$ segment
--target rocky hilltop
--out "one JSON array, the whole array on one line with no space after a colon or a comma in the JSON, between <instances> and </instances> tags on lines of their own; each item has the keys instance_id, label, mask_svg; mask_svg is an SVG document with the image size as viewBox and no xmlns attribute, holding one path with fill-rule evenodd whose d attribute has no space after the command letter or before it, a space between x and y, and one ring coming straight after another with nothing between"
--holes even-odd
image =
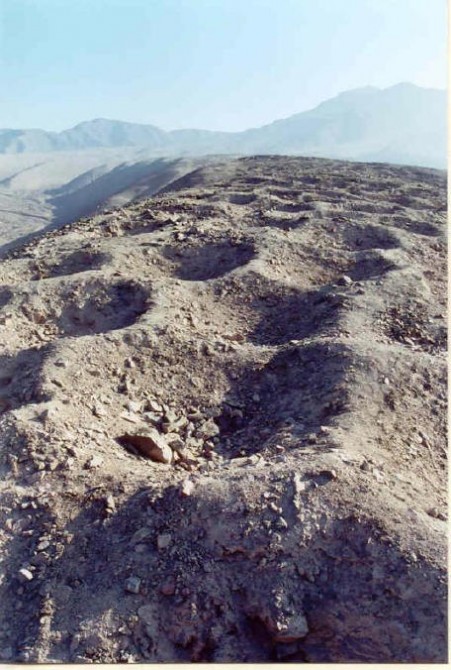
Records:
<instances>
[{"instance_id":1,"label":"rocky hilltop","mask_svg":"<svg viewBox=\"0 0 451 670\"><path fill-rule=\"evenodd\" d=\"M0 538L2 559L0 653L2 660L29 662L258 662L278 660L304 662L446 662L446 337L445 174L436 170L302 158L254 157L208 164L183 176L154 197L107 211L47 233L11 251L0 262L0 393L1 477Z\"/></svg>"}]
</instances>

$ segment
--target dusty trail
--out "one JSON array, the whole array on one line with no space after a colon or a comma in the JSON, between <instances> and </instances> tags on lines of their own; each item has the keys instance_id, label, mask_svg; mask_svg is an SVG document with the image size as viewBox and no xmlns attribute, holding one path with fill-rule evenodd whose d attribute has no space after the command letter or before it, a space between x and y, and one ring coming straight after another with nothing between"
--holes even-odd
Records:
<instances>
[{"instance_id":1,"label":"dusty trail","mask_svg":"<svg viewBox=\"0 0 451 670\"><path fill-rule=\"evenodd\" d=\"M0 261L1 552L2 556L0 651L3 659L26 661L157 661L444 662L446 658L446 211L445 174L435 170L288 157L259 157L213 163L188 174L151 199L103 213L45 234ZM126 436L156 433L169 449L170 464L145 458Z\"/></svg>"}]
</instances>

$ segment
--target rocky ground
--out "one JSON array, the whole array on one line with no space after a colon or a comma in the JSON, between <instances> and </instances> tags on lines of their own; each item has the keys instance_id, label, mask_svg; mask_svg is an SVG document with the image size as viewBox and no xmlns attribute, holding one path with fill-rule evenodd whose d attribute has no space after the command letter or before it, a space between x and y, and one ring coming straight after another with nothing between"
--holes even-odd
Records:
<instances>
[{"instance_id":1,"label":"rocky ground","mask_svg":"<svg viewBox=\"0 0 451 670\"><path fill-rule=\"evenodd\" d=\"M285 157L257 157L216 163L188 174L156 197L65 226L8 253L0 263L0 427L1 659L26 662L234 662L445 662L447 657L446 546L446 173L427 169Z\"/></svg>"}]
</instances>

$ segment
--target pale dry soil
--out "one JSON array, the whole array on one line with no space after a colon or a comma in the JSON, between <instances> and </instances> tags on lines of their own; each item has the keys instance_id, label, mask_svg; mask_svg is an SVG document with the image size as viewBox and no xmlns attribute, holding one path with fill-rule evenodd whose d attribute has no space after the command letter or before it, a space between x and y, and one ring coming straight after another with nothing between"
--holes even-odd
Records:
<instances>
[{"instance_id":1,"label":"pale dry soil","mask_svg":"<svg viewBox=\"0 0 451 670\"><path fill-rule=\"evenodd\" d=\"M0 262L0 519L1 569L0 654L3 660L27 662L263 662L446 662L446 309L445 174L435 170L299 158L257 157L214 163L190 173L154 197L63 226L9 252ZM150 431L169 448L170 462L159 462L143 455L130 438Z\"/></svg>"}]
</instances>

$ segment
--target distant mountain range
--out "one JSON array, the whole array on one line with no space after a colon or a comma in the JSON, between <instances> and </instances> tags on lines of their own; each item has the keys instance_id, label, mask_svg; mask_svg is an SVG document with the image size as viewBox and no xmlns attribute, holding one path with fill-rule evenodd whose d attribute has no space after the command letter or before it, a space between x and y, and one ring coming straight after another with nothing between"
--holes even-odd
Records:
<instances>
[{"instance_id":1,"label":"distant mountain range","mask_svg":"<svg viewBox=\"0 0 451 670\"><path fill-rule=\"evenodd\" d=\"M440 168L446 168L446 91L427 89L408 83L403 83L382 90L374 87L365 87L342 93L312 109L262 127L239 132L220 132L201 130L178 130L167 132L155 126L103 119L83 122L70 129L58 133L35 129L0 129L0 154L41 153L127 147L142 147L158 156L200 156L210 154L293 154L365 161L401 163Z\"/></svg>"}]
</instances>

